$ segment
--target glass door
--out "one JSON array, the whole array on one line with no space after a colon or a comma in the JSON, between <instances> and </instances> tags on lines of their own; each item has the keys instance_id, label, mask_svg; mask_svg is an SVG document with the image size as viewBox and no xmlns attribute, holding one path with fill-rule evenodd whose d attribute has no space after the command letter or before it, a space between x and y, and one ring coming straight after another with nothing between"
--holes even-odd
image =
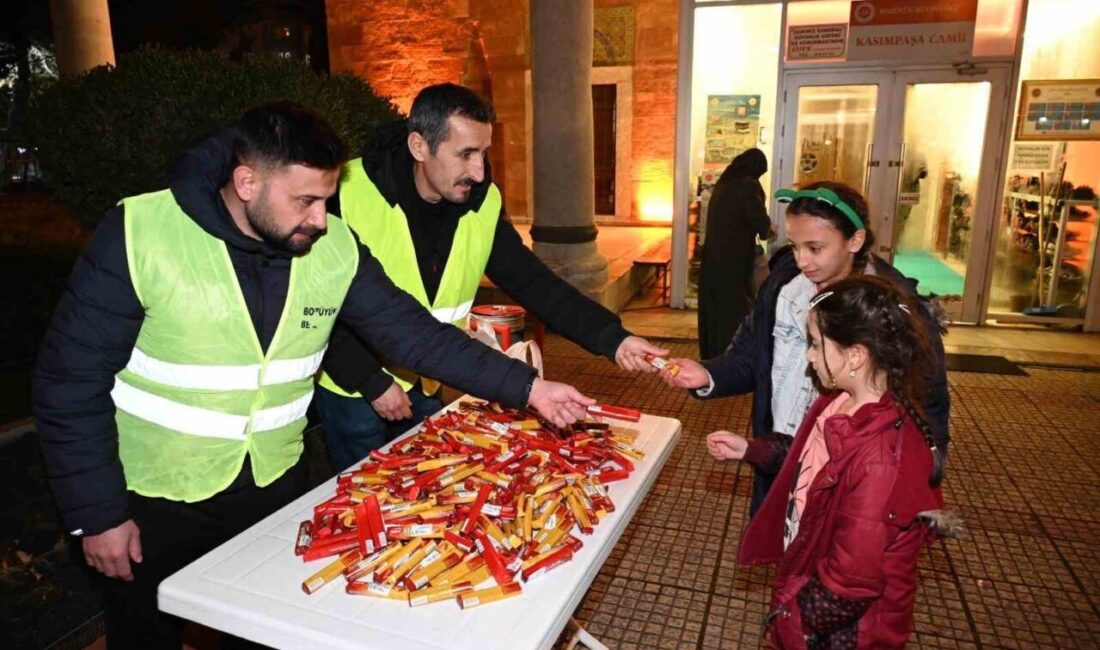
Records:
<instances>
[{"instance_id":1,"label":"glass door","mask_svg":"<svg viewBox=\"0 0 1100 650\"><path fill-rule=\"evenodd\" d=\"M801 186L823 180L842 182L861 190L871 201L879 200L882 188L883 162L888 152L883 144L888 140L888 120L883 119L891 79L889 73L869 72L791 72L785 78L783 125L781 129L782 151L778 166L779 187ZM778 223L781 240L785 238L785 220L779 218ZM782 216L782 208L772 202L773 214Z\"/></svg>"},{"instance_id":2,"label":"glass door","mask_svg":"<svg viewBox=\"0 0 1100 650\"><path fill-rule=\"evenodd\" d=\"M920 294L939 296L953 321L978 322L992 230L996 218L995 201L1005 116L1008 69L993 69L963 76L952 70L896 72L892 91L891 151L881 209L872 220L878 241L877 254L891 261L902 274L917 280Z\"/></svg>"},{"instance_id":3,"label":"glass door","mask_svg":"<svg viewBox=\"0 0 1100 650\"><path fill-rule=\"evenodd\" d=\"M917 281L920 294L940 296L952 320L978 322L995 212L994 208L1009 75L1008 69L994 69L963 75L951 69L886 72L793 72L786 75L780 186L798 186L821 180L835 180L861 189L871 208L870 224L877 241L875 253ZM782 208L773 201L772 209L782 216ZM785 236L785 220L779 219L781 234Z\"/></svg>"}]
</instances>

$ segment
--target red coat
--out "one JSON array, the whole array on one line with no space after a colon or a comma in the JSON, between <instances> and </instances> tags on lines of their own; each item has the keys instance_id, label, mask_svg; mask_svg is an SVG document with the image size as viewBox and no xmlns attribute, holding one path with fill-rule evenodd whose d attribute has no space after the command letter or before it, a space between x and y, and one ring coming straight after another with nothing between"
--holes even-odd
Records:
<instances>
[{"instance_id":1,"label":"red coat","mask_svg":"<svg viewBox=\"0 0 1100 650\"><path fill-rule=\"evenodd\" d=\"M918 577L917 564L920 547L936 535L919 513L941 510L943 503L940 490L929 486L933 457L919 428L887 394L878 403L862 406L853 416L835 415L824 422L824 435L830 458L811 486L796 538L784 553L783 535L789 491L800 454L818 416L834 396L824 396L814 403L792 443L772 488L742 537L738 558L742 564L778 563L771 605L774 616L767 632L770 642L781 648L817 648L902 648L911 632Z\"/></svg>"}]
</instances>

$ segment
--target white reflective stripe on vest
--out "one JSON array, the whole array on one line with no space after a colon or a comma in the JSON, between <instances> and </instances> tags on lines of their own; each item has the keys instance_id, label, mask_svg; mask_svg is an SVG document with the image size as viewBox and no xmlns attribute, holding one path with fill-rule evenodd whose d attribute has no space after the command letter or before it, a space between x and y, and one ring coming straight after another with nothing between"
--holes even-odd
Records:
<instances>
[{"instance_id":1,"label":"white reflective stripe on vest","mask_svg":"<svg viewBox=\"0 0 1100 650\"><path fill-rule=\"evenodd\" d=\"M127 370L146 379L177 388L207 390L257 390L260 385L259 376L262 368L261 364L235 365L213 365L179 364L156 359L135 347L127 366ZM316 353L304 357L270 361L262 385L275 385L308 378L314 376L321 363L326 350L322 349Z\"/></svg>"},{"instance_id":2,"label":"white reflective stripe on vest","mask_svg":"<svg viewBox=\"0 0 1100 650\"><path fill-rule=\"evenodd\" d=\"M473 300L452 308L440 308L431 310L431 315L441 322L452 323L458 320L467 317L473 306Z\"/></svg>"},{"instance_id":3,"label":"white reflective stripe on vest","mask_svg":"<svg viewBox=\"0 0 1100 650\"><path fill-rule=\"evenodd\" d=\"M304 417L313 396L312 388L307 394L287 404L258 411L254 413L252 420L252 433L278 429Z\"/></svg>"},{"instance_id":4,"label":"white reflective stripe on vest","mask_svg":"<svg viewBox=\"0 0 1100 650\"><path fill-rule=\"evenodd\" d=\"M286 359L270 361L264 374L262 383L266 386L287 383L313 377L316 373L322 362L327 346L314 354L294 359Z\"/></svg>"},{"instance_id":5,"label":"white reflective stripe on vest","mask_svg":"<svg viewBox=\"0 0 1100 650\"><path fill-rule=\"evenodd\" d=\"M187 405L170 400L132 386L117 377L111 395L117 408L134 416L166 428L192 435L245 441L249 416L234 415ZM280 428L304 417L312 398L312 389L306 394L290 403L257 411L252 416L252 432L261 432Z\"/></svg>"},{"instance_id":6,"label":"white reflective stripe on vest","mask_svg":"<svg viewBox=\"0 0 1100 650\"><path fill-rule=\"evenodd\" d=\"M207 365L179 364L160 360L148 355L135 346L126 369L143 378L162 384L178 388L212 390L254 390L258 388L260 364L238 365Z\"/></svg>"},{"instance_id":7,"label":"white reflective stripe on vest","mask_svg":"<svg viewBox=\"0 0 1100 650\"><path fill-rule=\"evenodd\" d=\"M198 436L223 438L244 441L248 420L248 416L239 416L182 404L153 394L126 383L117 377L111 395L117 409L124 411L134 416L172 430Z\"/></svg>"}]
</instances>

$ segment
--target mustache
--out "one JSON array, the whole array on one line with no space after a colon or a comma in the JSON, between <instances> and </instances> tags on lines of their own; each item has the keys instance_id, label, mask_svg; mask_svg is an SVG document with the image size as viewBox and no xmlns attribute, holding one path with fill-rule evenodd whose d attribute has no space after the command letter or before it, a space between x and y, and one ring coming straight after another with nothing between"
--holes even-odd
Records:
<instances>
[{"instance_id":1,"label":"mustache","mask_svg":"<svg viewBox=\"0 0 1100 650\"><path fill-rule=\"evenodd\" d=\"M294 230L292 234L302 234L316 238L325 232L326 230L311 226L299 226Z\"/></svg>"},{"instance_id":2,"label":"mustache","mask_svg":"<svg viewBox=\"0 0 1100 650\"><path fill-rule=\"evenodd\" d=\"M471 187L477 183L473 178L465 177L467 178L463 178L456 182L456 186L460 186Z\"/></svg>"}]
</instances>

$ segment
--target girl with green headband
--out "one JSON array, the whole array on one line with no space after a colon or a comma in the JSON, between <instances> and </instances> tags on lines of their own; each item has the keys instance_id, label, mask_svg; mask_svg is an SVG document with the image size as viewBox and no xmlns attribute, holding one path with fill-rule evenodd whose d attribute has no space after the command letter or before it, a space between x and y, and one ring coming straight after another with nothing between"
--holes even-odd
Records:
<instances>
[{"instance_id":1,"label":"girl with green headband","mask_svg":"<svg viewBox=\"0 0 1100 650\"><path fill-rule=\"evenodd\" d=\"M854 189L841 183L819 182L796 189L779 190L775 198L787 204L786 223L788 245L776 251L769 263L771 274L759 291L752 313L745 318L724 354L702 362L685 359L672 360L680 366L679 374L660 373L668 385L687 389L696 398L709 399L753 392L752 436L785 450L818 393L808 372L808 346L807 317L810 299L820 291L849 276L863 274L886 278L917 299L916 281L904 277L886 261L873 255L874 236L867 226L869 218L868 202ZM930 304L921 301L919 320L929 336L934 354L933 372L921 404L938 448L945 451L949 438L948 430L949 400L940 322ZM751 513L755 513L769 489L779 468L747 455L743 440L725 430L708 435L708 450L718 460L747 460L756 470Z\"/></svg>"}]
</instances>

